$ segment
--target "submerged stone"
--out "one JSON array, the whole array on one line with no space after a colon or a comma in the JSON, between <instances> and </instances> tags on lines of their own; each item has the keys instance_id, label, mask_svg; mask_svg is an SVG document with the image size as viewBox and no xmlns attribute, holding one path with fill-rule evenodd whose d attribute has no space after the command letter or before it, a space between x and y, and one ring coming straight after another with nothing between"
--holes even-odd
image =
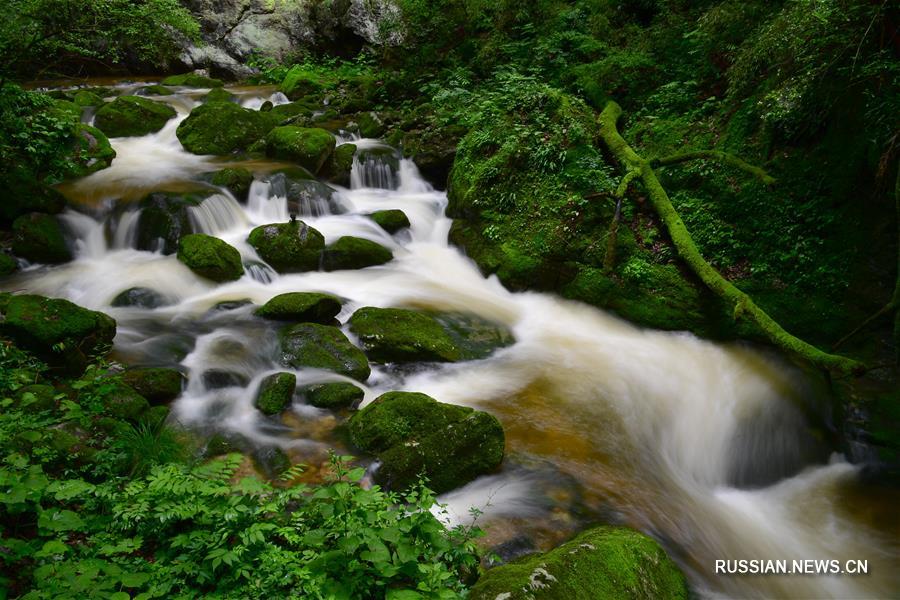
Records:
<instances>
[{"instance_id":1,"label":"submerged stone","mask_svg":"<svg viewBox=\"0 0 900 600\"><path fill-rule=\"evenodd\" d=\"M381 396L353 416L349 423L352 443L362 450L375 455L381 463L375 472L375 481L390 489L403 489L416 482L421 473L429 479L429 487L439 494L459 487L480 476L494 471L501 464L504 454L505 436L499 421L490 414L464 407L441 403L424 394L408 392L390 392Z\"/></svg>"},{"instance_id":2,"label":"submerged stone","mask_svg":"<svg viewBox=\"0 0 900 600\"><path fill-rule=\"evenodd\" d=\"M324 270L329 271L358 269L385 264L393 259L392 251L375 242L362 238L347 236L343 236L322 251L322 266Z\"/></svg>"},{"instance_id":3,"label":"submerged stone","mask_svg":"<svg viewBox=\"0 0 900 600\"><path fill-rule=\"evenodd\" d=\"M370 367L364 353L350 342L339 328L311 323L302 323L284 328L280 334L281 346L284 363L295 368L316 368L330 371L362 381L366 380L370 373Z\"/></svg>"},{"instance_id":4,"label":"submerged stone","mask_svg":"<svg viewBox=\"0 0 900 600\"><path fill-rule=\"evenodd\" d=\"M407 216L402 210L396 209L388 209L374 212L369 215L372 220L388 233L393 234L402 229L410 227L410 222Z\"/></svg>"},{"instance_id":5,"label":"submerged stone","mask_svg":"<svg viewBox=\"0 0 900 600\"><path fill-rule=\"evenodd\" d=\"M321 251L324 247L324 237L316 230L301 221L263 225L252 230L248 238L249 244L254 247L261 258L279 273L285 273L309 271L318 269Z\"/></svg>"},{"instance_id":6,"label":"submerged stone","mask_svg":"<svg viewBox=\"0 0 900 600\"><path fill-rule=\"evenodd\" d=\"M139 93L146 95L168 96L174 93L171 89L163 85L158 84L154 84L140 89Z\"/></svg>"},{"instance_id":7,"label":"submerged stone","mask_svg":"<svg viewBox=\"0 0 900 600\"><path fill-rule=\"evenodd\" d=\"M324 129L287 126L273 128L266 138L266 154L270 157L294 162L314 173L318 173L334 150L336 143L335 137Z\"/></svg>"},{"instance_id":8,"label":"submerged stone","mask_svg":"<svg viewBox=\"0 0 900 600\"><path fill-rule=\"evenodd\" d=\"M178 259L195 273L203 277L216 282L221 282L237 280L243 275L244 271L239 252L224 241L212 236L199 234L190 234L181 238L177 254Z\"/></svg>"},{"instance_id":9,"label":"submerged stone","mask_svg":"<svg viewBox=\"0 0 900 600\"><path fill-rule=\"evenodd\" d=\"M141 136L159 131L169 120L176 116L176 111L169 105L136 96L122 96L103 106L98 110L95 116L95 126L110 137L118 137Z\"/></svg>"},{"instance_id":10,"label":"submerged stone","mask_svg":"<svg viewBox=\"0 0 900 600\"><path fill-rule=\"evenodd\" d=\"M132 287L118 294L111 302L111 306L116 307L135 307L152 309L167 305L168 303L165 297L154 290L143 287Z\"/></svg>"},{"instance_id":11,"label":"submerged stone","mask_svg":"<svg viewBox=\"0 0 900 600\"><path fill-rule=\"evenodd\" d=\"M290 292L275 296L255 311L256 315L267 319L300 322L311 322L325 324L332 324L341 309L341 300L334 295L310 292Z\"/></svg>"},{"instance_id":12,"label":"submerged stone","mask_svg":"<svg viewBox=\"0 0 900 600\"><path fill-rule=\"evenodd\" d=\"M277 119L272 117L270 113L263 113L243 108L232 102L212 102L195 107L186 119L179 125L176 133L178 138L186 150L195 154L206 155L225 155L238 151L245 151L262 138L276 125Z\"/></svg>"},{"instance_id":13,"label":"submerged stone","mask_svg":"<svg viewBox=\"0 0 900 600\"><path fill-rule=\"evenodd\" d=\"M318 408L334 410L344 408L349 408L356 405L364 399L364 391L357 386L346 382L333 382L311 385L304 390L307 403Z\"/></svg>"},{"instance_id":14,"label":"submerged stone","mask_svg":"<svg viewBox=\"0 0 900 600\"><path fill-rule=\"evenodd\" d=\"M270 375L263 379L260 385L254 404L260 411L267 415L273 415L281 413L290 406L296 386L296 374L283 372Z\"/></svg>"},{"instance_id":15,"label":"submerged stone","mask_svg":"<svg viewBox=\"0 0 900 600\"><path fill-rule=\"evenodd\" d=\"M13 234L12 249L15 254L31 262L50 264L57 264L70 261L73 257L65 239L62 228L56 218L50 215L39 213L31 213L17 218L14 222L12 228Z\"/></svg>"}]
</instances>

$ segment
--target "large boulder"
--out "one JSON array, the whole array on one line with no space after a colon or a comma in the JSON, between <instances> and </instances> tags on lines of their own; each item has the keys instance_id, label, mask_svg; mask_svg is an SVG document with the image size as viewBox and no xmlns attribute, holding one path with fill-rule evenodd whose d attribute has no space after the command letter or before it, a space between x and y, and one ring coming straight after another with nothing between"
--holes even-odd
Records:
<instances>
[{"instance_id":1,"label":"large boulder","mask_svg":"<svg viewBox=\"0 0 900 600\"><path fill-rule=\"evenodd\" d=\"M283 321L302 322L311 322L323 324L332 324L341 309L341 302L339 298L329 294L309 292L290 292L275 296L255 311L255 315L268 319Z\"/></svg>"},{"instance_id":2,"label":"large boulder","mask_svg":"<svg viewBox=\"0 0 900 600\"><path fill-rule=\"evenodd\" d=\"M469 593L469 600L494 600L501 598L508 600L592 600L598 598L614 600L687 600L689 595L685 577L659 544L650 537L629 528L601 526L583 532L572 540L544 554L530 555L512 563L490 569L478 581Z\"/></svg>"},{"instance_id":3,"label":"large boulder","mask_svg":"<svg viewBox=\"0 0 900 600\"><path fill-rule=\"evenodd\" d=\"M270 375L264 378L260 384L254 404L260 411L267 415L273 415L281 413L290 406L296 387L296 375L287 371Z\"/></svg>"},{"instance_id":4,"label":"large boulder","mask_svg":"<svg viewBox=\"0 0 900 600\"><path fill-rule=\"evenodd\" d=\"M402 210L396 209L386 209L370 213L368 217L387 232L393 234L402 229L410 227L410 222L407 216Z\"/></svg>"},{"instance_id":5,"label":"large boulder","mask_svg":"<svg viewBox=\"0 0 900 600\"><path fill-rule=\"evenodd\" d=\"M95 126L108 136L113 137L143 136L160 130L168 121L176 116L176 110L169 105L137 96L122 96L98 109L95 118Z\"/></svg>"},{"instance_id":6,"label":"large boulder","mask_svg":"<svg viewBox=\"0 0 900 600\"><path fill-rule=\"evenodd\" d=\"M7 254L0 252L0 277L12 274L14 272L18 269L18 265L15 259Z\"/></svg>"},{"instance_id":7,"label":"large boulder","mask_svg":"<svg viewBox=\"0 0 900 600\"><path fill-rule=\"evenodd\" d=\"M76 92L72 97L72 102L78 106L83 107L99 107L105 104L103 97L96 93L90 90L84 89Z\"/></svg>"},{"instance_id":8,"label":"large boulder","mask_svg":"<svg viewBox=\"0 0 900 600\"><path fill-rule=\"evenodd\" d=\"M111 384L111 389L105 393L103 398L106 409L110 414L117 418L130 420L136 422L145 412L150 406L149 401L131 387L125 384L116 382Z\"/></svg>"},{"instance_id":9,"label":"large boulder","mask_svg":"<svg viewBox=\"0 0 900 600\"><path fill-rule=\"evenodd\" d=\"M195 107L186 119L178 126L177 133L178 138L186 150L195 154L206 155L225 155L239 151L244 151L266 135L277 124L277 119L266 113L243 108L232 102L212 102Z\"/></svg>"},{"instance_id":10,"label":"large boulder","mask_svg":"<svg viewBox=\"0 0 900 600\"><path fill-rule=\"evenodd\" d=\"M13 234L12 249L15 254L32 262L52 264L66 263L72 259L72 254L67 244L61 227L56 218L50 215L39 213L32 213L18 217L13 224Z\"/></svg>"},{"instance_id":11,"label":"large boulder","mask_svg":"<svg viewBox=\"0 0 900 600\"><path fill-rule=\"evenodd\" d=\"M358 269L385 264L393 259L392 251L375 242L362 238L350 236L344 236L325 248L322 253L322 266L324 270L329 271Z\"/></svg>"},{"instance_id":12,"label":"large boulder","mask_svg":"<svg viewBox=\"0 0 900 600\"><path fill-rule=\"evenodd\" d=\"M288 222L290 223L271 224L260 226L252 230L248 238L249 244L254 247L261 258L279 273L299 272L317 270L319 266L321 252L324 247L324 235L301 221Z\"/></svg>"},{"instance_id":13,"label":"large boulder","mask_svg":"<svg viewBox=\"0 0 900 600\"><path fill-rule=\"evenodd\" d=\"M365 354L350 342L339 328L311 323L302 323L284 328L280 334L282 357L285 364L295 368L314 368L327 370L362 381L366 380L371 372Z\"/></svg>"},{"instance_id":14,"label":"large boulder","mask_svg":"<svg viewBox=\"0 0 900 600\"><path fill-rule=\"evenodd\" d=\"M335 149L336 141L333 135L323 129L288 126L281 126L271 130L266 137L266 154L270 157L294 162L314 173L318 173Z\"/></svg>"},{"instance_id":15,"label":"large boulder","mask_svg":"<svg viewBox=\"0 0 900 600\"><path fill-rule=\"evenodd\" d=\"M195 273L201 276L216 282L234 281L240 278L244 272L240 254L236 249L225 242L215 237L200 233L183 236L179 243L177 258Z\"/></svg>"},{"instance_id":16,"label":"large boulder","mask_svg":"<svg viewBox=\"0 0 900 600\"><path fill-rule=\"evenodd\" d=\"M480 476L494 471L501 464L504 454L505 436L499 421L490 414L464 407L441 403L424 394L408 392L390 392L381 396L353 416L348 425L353 444L365 452L375 455L381 463L375 472L375 481L391 489L403 489L416 482L420 474L424 474L435 492L442 493L459 487Z\"/></svg>"},{"instance_id":17,"label":"large boulder","mask_svg":"<svg viewBox=\"0 0 900 600\"><path fill-rule=\"evenodd\" d=\"M124 382L147 400L151 405L159 405L166 404L174 400L181 394L185 381L185 375L176 369L157 367L137 367L125 371L122 376Z\"/></svg>"},{"instance_id":18,"label":"large boulder","mask_svg":"<svg viewBox=\"0 0 900 600\"><path fill-rule=\"evenodd\" d=\"M179 86L201 88L214 88L224 86L224 81L193 73L184 73L186 74L173 75L163 79L160 83L164 86Z\"/></svg>"},{"instance_id":19,"label":"large boulder","mask_svg":"<svg viewBox=\"0 0 900 600\"><path fill-rule=\"evenodd\" d=\"M95 127L80 123L75 126L75 141L72 154L72 161L75 166L72 175L78 177L85 176L110 166L116 154L107 137L102 131Z\"/></svg>"},{"instance_id":20,"label":"large boulder","mask_svg":"<svg viewBox=\"0 0 900 600\"><path fill-rule=\"evenodd\" d=\"M216 172L210 176L209 181L214 185L227 188L238 201L246 201L248 193L254 179L253 173L247 169L239 167L229 167Z\"/></svg>"},{"instance_id":21,"label":"large boulder","mask_svg":"<svg viewBox=\"0 0 900 600\"><path fill-rule=\"evenodd\" d=\"M116 322L106 314L86 309L64 299L56 299L35 295L0 295L0 296L0 334L4 335L35 354L52 366L62 367L71 374L79 374L83 372L91 356L104 354L109 350L116 332Z\"/></svg>"}]
</instances>

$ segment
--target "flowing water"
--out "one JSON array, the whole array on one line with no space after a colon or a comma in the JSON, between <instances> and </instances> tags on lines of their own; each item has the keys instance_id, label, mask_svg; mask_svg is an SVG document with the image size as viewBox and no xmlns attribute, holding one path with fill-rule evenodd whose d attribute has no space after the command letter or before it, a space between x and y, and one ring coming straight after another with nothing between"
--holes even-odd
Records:
<instances>
[{"instance_id":1,"label":"flowing water","mask_svg":"<svg viewBox=\"0 0 900 600\"><path fill-rule=\"evenodd\" d=\"M332 431L339 419L330 413L296 402L289 416L277 423L252 408L256 388L263 376L281 370L274 326L252 317L253 306L287 291L326 291L346 298L342 323L360 306L405 306L469 312L510 327L518 342L484 360L399 371L376 367L366 386L365 403L391 388L421 391L443 401L489 410L502 421L508 439L503 470L444 496L450 522L466 521L470 505L484 511L478 522L488 530L487 543L510 549L550 547L593 522L614 522L633 526L658 538L688 574L695 592L707 597L889 597L899 591L897 493L865 487L858 468L831 452L819 433L827 395L802 372L774 357L746 347L717 345L686 334L641 330L594 308L546 294L508 292L447 242L450 221L443 215L447 197L420 178L415 165L378 141L338 135L338 144L351 140L359 146L349 189L335 188L334 197L302 205L300 218L323 233L328 243L346 234L368 238L394 250L393 262L364 270L278 275L265 266L245 239L254 226L288 219L287 200L263 175L278 165L261 162L245 164L258 174L247 199L236 199L223 188L189 212L194 230L218 236L237 248L249 268L240 280L219 285L200 279L172 256L134 249L137 210L129 202L151 191L188 189L203 174L223 167L221 159L188 155L180 146L174 130L204 93L195 90L157 99L172 104L180 114L155 135L111 140L118 154L111 167L64 187L76 206L61 216L75 241L77 260L58 267L30 266L2 287L56 296L111 314L119 323L115 355L130 364L180 366L189 376L188 386L173 408L173 416L186 426L208 431L236 431L262 444L276 444L314 468L326 461L327 449L342 444ZM716 559L867 559L869 575L716 575ZM156 290L168 303L156 309L110 307L117 293L138 286ZM390 237L363 214L390 207L405 211L412 228ZM268 89L236 89L244 106L257 109L265 99L286 101ZM208 389L200 374L214 368L240 375L229 387ZM299 384L342 379L325 371L297 370ZM121 86L117 93L131 92L135 86Z\"/></svg>"}]
</instances>

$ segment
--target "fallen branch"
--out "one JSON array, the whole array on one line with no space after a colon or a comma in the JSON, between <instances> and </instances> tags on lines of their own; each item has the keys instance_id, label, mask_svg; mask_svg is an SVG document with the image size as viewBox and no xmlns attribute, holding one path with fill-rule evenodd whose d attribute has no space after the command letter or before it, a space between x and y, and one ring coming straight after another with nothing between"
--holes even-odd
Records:
<instances>
[{"instance_id":1,"label":"fallen branch","mask_svg":"<svg viewBox=\"0 0 900 600\"><path fill-rule=\"evenodd\" d=\"M621 219L621 209L623 200L631 181L641 174L636 170L629 170L622 179L615 192L616 205L613 218L610 223L609 231L607 235L607 243L606 252L604 258L604 269L606 273L611 273L615 265L615 250L617 242L617 235L619 223Z\"/></svg>"},{"instance_id":2,"label":"fallen branch","mask_svg":"<svg viewBox=\"0 0 900 600\"><path fill-rule=\"evenodd\" d=\"M821 368L841 374L859 373L866 369L863 364L849 358L825 352L787 332L746 294L724 278L704 259L657 177L650 162L639 156L617 131L617 122L622 112L621 108L616 102L609 102L599 117L600 136L615 158L629 171L637 171L649 196L650 201L667 231L679 255L689 267L710 290L732 307L734 319L747 318L757 325L774 344L790 354L800 357Z\"/></svg>"},{"instance_id":3,"label":"fallen branch","mask_svg":"<svg viewBox=\"0 0 900 600\"><path fill-rule=\"evenodd\" d=\"M763 169L747 162L738 157L731 154L715 150L701 150L676 154L666 157L655 159L650 162L651 167L666 166L700 159L715 160L730 166L737 168L754 176L766 185L775 185L776 179L772 177Z\"/></svg>"}]
</instances>

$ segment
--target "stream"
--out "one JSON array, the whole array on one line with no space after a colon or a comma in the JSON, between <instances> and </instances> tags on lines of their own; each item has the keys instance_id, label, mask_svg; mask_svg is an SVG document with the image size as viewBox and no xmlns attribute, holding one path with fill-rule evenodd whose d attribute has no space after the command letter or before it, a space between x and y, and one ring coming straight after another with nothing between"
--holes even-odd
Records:
<instances>
[{"instance_id":1,"label":"stream","mask_svg":"<svg viewBox=\"0 0 900 600\"><path fill-rule=\"evenodd\" d=\"M898 493L865 483L861 469L834 452L819 432L831 411L823 384L773 354L741 344L713 344L688 334L642 330L598 309L543 293L511 293L494 277L485 278L463 252L448 243L447 196L421 177L412 161L354 160L350 188L333 187L332 200L314 198L297 216L324 235L327 244L345 235L367 238L393 250L394 260L382 266L356 270L279 275L264 265L246 239L252 227L289 220L288 201L260 176L281 165L264 161L239 163L257 174L247 199L236 199L224 188L189 210L194 230L221 238L238 249L249 268L240 280L218 285L198 277L172 255L135 249L137 207L132 202L156 190L177 190L206 174L236 163L185 153L176 136L177 126L208 90L180 89L173 95L151 98L171 104L179 114L155 135L110 140L118 155L110 167L63 186L72 206L60 217L74 240L76 260L58 267L30 265L0 287L58 297L110 314L119 323L113 357L128 364L177 367L189 374L186 389L173 406L172 417L193 430L237 432L261 444L275 444L314 470L327 463L329 448L352 452L334 431L343 417L297 402L281 421L266 417L252 406L256 390L264 376L287 369L279 363L277 325L252 316L254 308L282 292L323 291L348 299L337 318L343 323L361 306L408 307L467 312L509 327L517 342L482 360L399 369L373 366L363 404L390 390L422 391L440 401L474 407L497 415L505 429L508 447L501 471L442 496L450 523L469 522L469 506L483 511L477 523L488 531L482 545L510 551L551 548L594 522L632 525L658 539L688 575L692 587L700 597L817 597L850 598L888 597L900 590ZM716 559L868 560L866 575L716 575ZM110 306L117 294L132 287L150 287L168 303L155 309ZM391 236L364 215L378 209L403 209L412 226ZM229 88L244 106L258 110L263 101L288 102L272 88ZM239 374L247 383L207 389L200 374L212 368ZM296 370L298 385L344 379L318 370ZM360 151L385 147L382 141L340 134L337 143L354 142ZM117 84L116 93L130 94L141 85Z\"/></svg>"}]
</instances>

